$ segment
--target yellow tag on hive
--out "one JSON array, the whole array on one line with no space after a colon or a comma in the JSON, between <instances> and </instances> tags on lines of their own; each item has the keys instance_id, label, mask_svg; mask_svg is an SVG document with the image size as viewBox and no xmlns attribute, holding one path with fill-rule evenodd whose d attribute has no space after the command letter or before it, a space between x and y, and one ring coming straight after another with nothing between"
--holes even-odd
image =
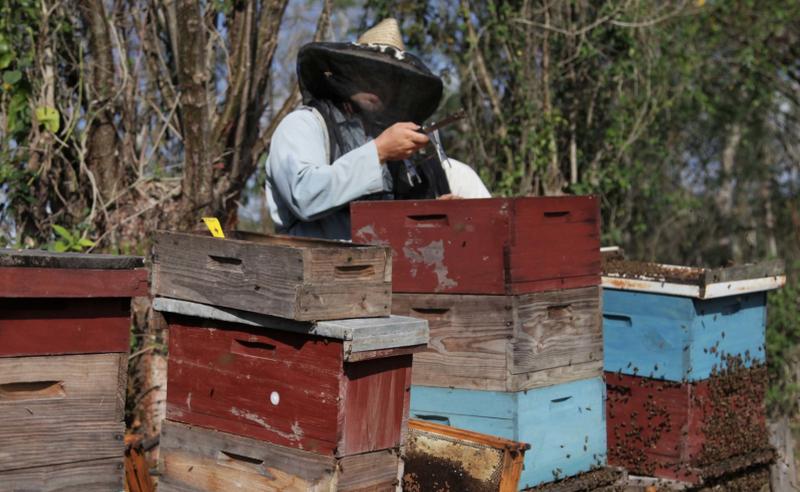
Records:
<instances>
[{"instance_id":1,"label":"yellow tag on hive","mask_svg":"<svg viewBox=\"0 0 800 492\"><path fill-rule=\"evenodd\" d=\"M211 217L205 217L201 218L211 233L213 237L219 238L223 238L225 237L220 223L217 218Z\"/></svg>"}]
</instances>

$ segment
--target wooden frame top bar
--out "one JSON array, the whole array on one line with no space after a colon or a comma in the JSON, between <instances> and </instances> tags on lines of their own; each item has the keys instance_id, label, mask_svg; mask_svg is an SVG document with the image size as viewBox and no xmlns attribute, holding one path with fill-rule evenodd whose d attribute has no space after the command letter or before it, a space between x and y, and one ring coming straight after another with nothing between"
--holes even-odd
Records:
<instances>
[{"instance_id":1,"label":"wooden frame top bar","mask_svg":"<svg viewBox=\"0 0 800 492\"><path fill-rule=\"evenodd\" d=\"M319 336L343 341L347 361L356 353L382 350L424 346L428 343L429 335L428 322L417 318L400 316L348 319L312 322L298 321L234 309L217 307L193 302L162 297L156 297L153 302L153 308L157 311L195 317Z\"/></svg>"}]
</instances>

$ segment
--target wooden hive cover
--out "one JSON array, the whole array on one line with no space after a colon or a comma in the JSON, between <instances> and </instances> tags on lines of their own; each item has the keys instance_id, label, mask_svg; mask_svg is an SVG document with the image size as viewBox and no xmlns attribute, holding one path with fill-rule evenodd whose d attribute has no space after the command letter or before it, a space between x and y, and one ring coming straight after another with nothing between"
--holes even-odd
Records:
<instances>
[{"instance_id":1,"label":"wooden hive cover","mask_svg":"<svg viewBox=\"0 0 800 492\"><path fill-rule=\"evenodd\" d=\"M144 261L142 257L73 253L54 253L37 250L0 249L0 298L98 298L130 297L147 295L147 272L144 268Z\"/></svg>"},{"instance_id":2,"label":"wooden hive cover","mask_svg":"<svg viewBox=\"0 0 800 492\"><path fill-rule=\"evenodd\" d=\"M603 257L602 286L606 288L654 293L704 299L712 299L777 289L786 283L784 260L769 260L756 263L717 268L709 268L671 265L649 262L627 260L619 255L609 254Z\"/></svg>"},{"instance_id":3,"label":"wooden hive cover","mask_svg":"<svg viewBox=\"0 0 800 492\"><path fill-rule=\"evenodd\" d=\"M206 234L167 232L156 232L153 253L153 295L162 296L298 320L322 320L382 316L390 314L391 298L391 271L390 254L387 248L363 246L342 242L240 232L232 232L224 239L210 237Z\"/></svg>"},{"instance_id":4,"label":"wooden hive cover","mask_svg":"<svg viewBox=\"0 0 800 492\"><path fill-rule=\"evenodd\" d=\"M515 294L598 285L600 281L599 210L596 196L538 197L500 199L397 201L370 201L351 204L352 237L354 241L391 246L393 255L393 291L409 293Z\"/></svg>"}]
</instances>

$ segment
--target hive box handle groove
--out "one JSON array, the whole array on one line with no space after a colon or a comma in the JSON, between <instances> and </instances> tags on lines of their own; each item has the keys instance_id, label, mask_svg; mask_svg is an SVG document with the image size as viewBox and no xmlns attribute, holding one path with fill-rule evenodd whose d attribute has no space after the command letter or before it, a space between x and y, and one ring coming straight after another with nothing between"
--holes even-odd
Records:
<instances>
[{"instance_id":1,"label":"hive box handle groove","mask_svg":"<svg viewBox=\"0 0 800 492\"><path fill-rule=\"evenodd\" d=\"M623 324L628 327L632 326L632 318L629 316L617 314L604 313L602 317L606 320Z\"/></svg>"},{"instance_id":2,"label":"hive box handle groove","mask_svg":"<svg viewBox=\"0 0 800 492\"><path fill-rule=\"evenodd\" d=\"M343 265L334 267L334 275L336 279L352 279L369 278L374 276L375 270L374 265Z\"/></svg>"},{"instance_id":3,"label":"hive box handle groove","mask_svg":"<svg viewBox=\"0 0 800 492\"><path fill-rule=\"evenodd\" d=\"M547 311L547 315L548 319L562 319L571 317L572 313L571 304L564 304L560 305L556 305L548 306Z\"/></svg>"},{"instance_id":4,"label":"hive box handle groove","mask_svg":"<svg viewBox=\"0 0 800 492\"><path fill-rule=\"evenodd\" d=\"M571 212L568 210L558 210L556 211L545 211L543 214L545 218L556 218L565 217L569 216Z\"/></svg>"},{"instance_id":5,"label":"hive box handle groove","mask_svg":"<svg viewBox=\"0 0 800 492\"><path fill-rule=\"evenodd\" d=\"M416 227L420 228L431 227L440 227L449 225L448 215L444 214L427 214L425 215L407 215L405 223L406 227Z\"/></svg>"},{"instance_id":6,"label":"hive box handle groove","mask_svg":"<svg viewBox=\"0 0 800 492\"><path fill-rule=\"evenodd\" d=\"M414 418L421 420L429 421L434 422L438 422L449 426L450 422L449 418L445 416L429 414L414 414Z\"/></svg>"},{"instance_id":7,"label":"hive box handle groove","mask_svg":"<svg viewBox=\"0 0 800 492\"><path fill-rule=\"evenodd\" d=\"M207 266L211 269L240 273L242 272L242 259L238 258L214 255L208 255L210 261L209 261Z\"/></svg>"},{"instance_id":8,"label":"hive box handle groove","mask_svg":"<svg viewBox=\"0 0 800 492\"><path fill-rule=\"evenodd\" d=\"M260 358L272 358L265 355L272 354L277 349L276 345L262 342L237 339L234 339L231 344L230 352L235 354Z\"/></svg>"},{"instance_id":9,"label":"hive box handle groove","mask_svg":"<svg viewBox=\"0 0 800 492\"><path fill-rule=\"evenodd\" d=\"M261 459L255 458L235 453L229 451L221 450L218 454L217 459L218 463L224 464L234 462L241 462L257 466L261 465L265 462Z\"/></svg>"},{"instance_id":10,"label":"hive box handle groove","mask_svg":"<svg viewBox=\"0 0 800 492\"><path fill-rule=\"evenodd\" d=\"M446 314L450 311L450 308L426 307L412 307L411 309L416 313L425 316L425 315L432 316L442 316Z\"/></svg>"},{"instance_id":11,"label":"hive box handle groove","mask_svg":"<svg viewBox=\"0 0 800 492\"><path fill-rule=\"evenodd\" d=\"M0 384L0 401L10 401L33 400L45 399L64 398L66 395L62 381L38 381L34 382L21 382Z\"/></svg>"}]
</instances>

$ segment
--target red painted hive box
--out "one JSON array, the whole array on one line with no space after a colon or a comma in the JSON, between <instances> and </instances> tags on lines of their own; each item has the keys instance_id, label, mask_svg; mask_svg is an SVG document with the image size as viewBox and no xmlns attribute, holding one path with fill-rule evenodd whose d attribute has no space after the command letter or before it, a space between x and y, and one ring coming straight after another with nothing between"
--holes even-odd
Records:
<instances>
[{"instance_id":1,"label":"red painted hive box","mask_svg":"<svg viewBox=\"0 0 800 492\"><path fill-rule=\"evenodd\" d=\"M599 216L598 200L592 196L501 198L464 200L378 201L360 202L351 204L352 238L356 242L391 246L393 255L393 291L410 293L516 294L600 285Z\"/></svg>"},{"instance_id":2,"label":"red painted hive box","mask_svg":"<svg viewBox=\"0 0 800 492\"><path fill-rule=\"evenodd\" d=\"M700 484L772 459L772 451L768 442L765 413L766 367L759 366L750 369L737 368L698 382L682 383L607 372L607 423L609 464L622 467L634 474L676 480L693 484Z\"/></svg>"},{"instance_id":3,"label":"red painted hive box","mask_svg":"<svg viewBox=\"0 0 800 492\"><path fill-rule=\"evenodd\" d=\"M85 490L120 490L123 478L125 386L130 335L131 297L147 295L147 275L142 258L104 255L60 254L41 251L0 250L0 444L0 490L52 490L65 488Z\"/></svg>"},{"instance_id":4,"label":"red painted hive box","mask_svg":"<svg viewBox=\"0 0 800 492\"><path fill-rule=\"evenodd\" d=\"M312 322L300 322L178 300L157 297L153 307L165 314L169 325L169 344L167 416L170 420L229 433L320 454L339 457L399 447L408 414L412 353L424 349L428 339L427 322L413 318L393 317Z\"/></svg>"}]
</instances>

